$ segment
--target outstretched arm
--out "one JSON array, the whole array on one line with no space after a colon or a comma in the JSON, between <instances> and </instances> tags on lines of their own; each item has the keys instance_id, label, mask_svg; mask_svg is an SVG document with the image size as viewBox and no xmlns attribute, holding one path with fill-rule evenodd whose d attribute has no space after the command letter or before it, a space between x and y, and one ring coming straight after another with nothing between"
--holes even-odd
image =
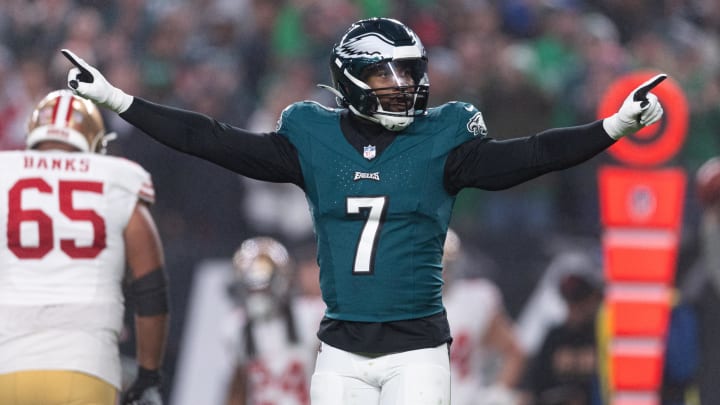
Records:
<instances>
[{"instance_id":1,"label":"outstretched arm","mask_svg":"<svg viewBox=\"0 0 720 405\"><path fill-rule=\"evenodd\" d=\"M540 176L546 173L571 167L591 158L616 142L606 134L602 127L602 123L598 121L592 124L574 127L551 129L532 136L507 140L476 139L459 146L450 154L445 166L445 187L451 194L455 194L465 187L474 187L487 190L499 190L508 188Z\"/></svg>"},{"instance_id":2,"label":"outstretched arm","mask_svg":"<svg viewBox=\"0 0 720 405\"><path fill-rule=\"evenodd\" d=\"M163 144L179 151L207 160L236 173L259 180L275 182L289 182L304 187L297 150L286 138L275 133L260 134L244 130L227 124L221 123L203 114L156 104L136 97L129 108L119 116Z\"/></svg>"},{"instance_id":3,"label":"outstretched arm","mask_svg":"<svg viewBox=\"0 0 720 405\"><path fill-rule=\"evenodd\" d=\"M588 160L606 149L620 139L660 120L663 114L663 109L656 96L649 92L668 76L662 73L647 81L630 93L616 114L589 124L572 127L552 129L527 137L501 141L482 138L476 139L459 146L449 155L445 168L445 187L448 192L455 194L465 187L474 187L489 190L498 190L511 187L549 172L568 168Z\"/></svg>"},{"instance_id":4,"label":"outstretched arm","mask_svg":"<svg viewBox=\"0 0 720 405\"><path fill-rule=\"evenodd\" d=\"M125 120L163 144L177 150L206 160L237 173L255 179L274 182L288 182L304 187L297 150L287 139L274 133L264 134L250 132L227 124L221 123L204 114L157 104L127 94L110 84L98 70L70 51L63 48L62 52L74 66L68 73L68 86L75 93L119 114Z\"/></svg>"}]
</instances>

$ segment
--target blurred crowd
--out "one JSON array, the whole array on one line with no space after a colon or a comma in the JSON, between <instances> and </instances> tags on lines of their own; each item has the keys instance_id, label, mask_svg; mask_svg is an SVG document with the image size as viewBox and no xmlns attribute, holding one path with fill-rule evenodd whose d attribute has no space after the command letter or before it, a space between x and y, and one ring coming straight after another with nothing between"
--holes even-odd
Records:
<instances>
[{"instance_id":1,"label":"blurred crowd","mask_svg":"<svg viewBox=\"0 0 720 405\"><path fill-rule=\"evenodd\" d=\"M510 138L596 119L597 103L611 83L621 75L641 68L667 72L684 90L690 106L690 128L683 150L669 163L693 173L703 162L720 151L720 2L713 0L147 0L0 0L0 149L23 149L26 121L33 105L50 90L64 87L68 63L58 51L67 47L104 72L110 81L131 95L209 114L217 119L256 131L272 131L282 108L295 101L308 99L332 106L335 98L315 85L330 82L328 65L331 46L351 23L363 17L384 16L400 19L418 33L429 53L431 106L454 100L472 101L483 113L491 137ZM262 232L294 244L304 243L311 233L306 202L289 187L264 185L242 179L204 161L184 157L148 139L115 115L106 115L108 126L119 135L108 151L138 161L152 173L158 195L154 213L165 242L173 290L174 324L169 349L169 362L177 350L187 293L196 263L207 257L229 257L242 239ZM470 244L494 256L501 271L485 275L495 280L504 292L510 314L516 315L550 257L563 246L599 236L596 169L613 161L605 154L585 164L502 192L463 192L458 199L454 223ZM685 230L691 245L699 216L699 205L688 192Z\"/></svg>"}]
</instances>

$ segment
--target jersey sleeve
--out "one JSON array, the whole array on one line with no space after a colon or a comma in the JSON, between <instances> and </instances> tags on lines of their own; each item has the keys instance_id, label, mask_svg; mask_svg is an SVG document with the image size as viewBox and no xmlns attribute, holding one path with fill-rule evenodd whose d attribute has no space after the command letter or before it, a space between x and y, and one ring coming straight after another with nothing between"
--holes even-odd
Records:
<instances>
[{"instance_id":1,"label":"jersey sleeve","mask_svg":"<svg viewBox=\"0 0 720 405\"><path fill-rule=\"evenodd\" d=\"M276 132L281 135L287 138L291 138L293 131L293 127L297 125L296 114L298 107L296 102L287 106L281 113L276 126Z\"/></svg>"},{"instance_id":2,"label":"jersey sleeve","mask_svg":"<svg viewBox=\"0 0 720 405\"><path fill-rule=\"evenodd\" d=\"M132 194L136 195L139 200L149 204L154 204L155 200L155 191L151 176L144 168L135 162L121 158L116 161L119 167L116 172L117 174L116 178L121 187L125 189Z\"/></svg>"},{"instance_id":3,"label":"jersey sleeve","mask_svg":"<svg viewBox=\"0 0 720 405\"><path fill-rule=\"evenodd\" d=\"M286 107L281 114L277 125L276 132L289 140L300 150L304 149L303 146L308 140L307 134L314 129L314 123L318 115L316 113L319 108L327 109L316 102L308 101L303 101L294 103Z\"/></svg>"},{"instance_id":4,"label":"jersey sleeve","mask_svg":"<svg viewBox=\"0 0 720 405\"><path fill-rule=\"evenodd\" d=\"M488 131L482 113L472 104L464 102L452 102L447 104L455 113L457 125L458 125L456 135L463 141L479 138L484 138L488 135Z\"/></svg>"}]
</instances>

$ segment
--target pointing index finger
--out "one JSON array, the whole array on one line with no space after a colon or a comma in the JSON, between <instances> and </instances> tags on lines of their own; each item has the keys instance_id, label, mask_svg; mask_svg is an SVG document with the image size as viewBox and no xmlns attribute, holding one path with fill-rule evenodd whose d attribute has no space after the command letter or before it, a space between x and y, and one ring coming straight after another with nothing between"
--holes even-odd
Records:
<instances>
[{"instance_id":1,"label":"pointing index finger","mask_svg":"<svg viewBox=\"0 0 720 405\"><path fill-rule=\"evenodd\" d=\"M83 82L92 83L93 81L93 76L91 72L85 67L83 63L80 63L81 59L74 54L74 53L67 49L62 49L61 52L75 67L79 69L81 73L77 77L77 79Z\"/></svg>"},{"instance_id":2,"label":"pointing index finger","mask_svg":"<svg viewBox=\"0 0 720 405\"><path fill-rule=\"evenodd\" d=\"M647 94L655 87L667 78L667 74L662 73L657 75L653 78L644 83L641 87L636 90L633 96L633 101L641 101L643 106L647 103Z\"/></svg>"}]
</instances>

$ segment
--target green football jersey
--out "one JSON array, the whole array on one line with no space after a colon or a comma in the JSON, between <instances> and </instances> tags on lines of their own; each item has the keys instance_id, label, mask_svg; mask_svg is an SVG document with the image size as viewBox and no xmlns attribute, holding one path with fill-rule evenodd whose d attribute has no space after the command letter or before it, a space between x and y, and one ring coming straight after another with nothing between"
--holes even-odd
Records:
<instances>
[{"instance_id":1,"label":"green football jersey","mask_svg":"<svg viewBox=\"0 0 720 405\"><path fill-rule=\"evenodd\" d=\"M428 316L442 311L442 258L443 246L455 198L443 188L444 166L449 152L462 143L486 133L481 113L471 105L464 103L450 103L429 110L426 116L419 118L407 129L399 134L381 154L376 155L373 145L368 145L362 155L348 142L340 129L340 109L330 109L308 101L292 104L282 113L277 132L286 137L297 149L305 184L305 191L316 232L321 287L329 318L351 321L381 322L411 319Z\"/></svg>"}]
</instances>

